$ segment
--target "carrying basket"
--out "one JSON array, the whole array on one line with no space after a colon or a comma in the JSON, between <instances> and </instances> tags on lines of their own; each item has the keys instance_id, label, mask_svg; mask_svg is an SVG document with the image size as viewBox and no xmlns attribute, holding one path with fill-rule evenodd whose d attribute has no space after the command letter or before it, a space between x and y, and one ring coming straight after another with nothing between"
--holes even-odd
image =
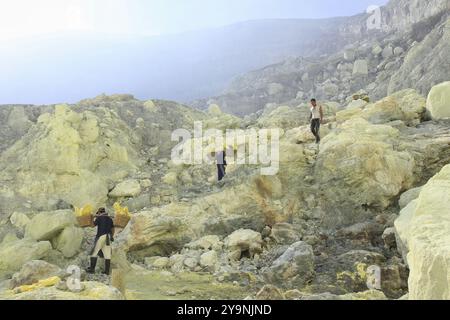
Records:
<instances>
[{"instance_id":1,"label":"carrying basket","mask_svg":"<svg viewBox=\"0 0 450 320\"><path fill-rule=\"evenodd\" d=\"M84 228L87 227L92 227L94 226L93 221L93 216L91 215L85 215L81 216L76 216L79 226Z\"/></svg>"},{"instance_id":2,"label":"carrying basket","mask_svg":"<svg viewBox=\"0 0 450 320\"><path fill-rule=\"evenodd\" d=\"M130 217L126 215L118 215L116 214L114 218L114 226L117 227L121 228L125 228L129 221L130 221Z\"/></svg>"}]
</instances>

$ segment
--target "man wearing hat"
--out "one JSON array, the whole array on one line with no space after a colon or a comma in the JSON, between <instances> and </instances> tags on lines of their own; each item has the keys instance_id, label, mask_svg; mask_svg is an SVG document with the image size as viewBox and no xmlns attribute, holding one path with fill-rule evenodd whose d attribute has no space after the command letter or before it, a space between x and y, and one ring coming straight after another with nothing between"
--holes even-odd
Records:
<instances>
[{"instance_id":1,"label":"man wearing hat","mask_svg":"<svg viewBox=\"0 0 450 320\"><path fill-rule=\"evenodd\" d=\"M91 253L90 262L90 266L87 270L88 273L95 273L95 268L100 251L105 259L105 265L104 274L109 275L110 273L111 254L112 254L111 246L111 242L115 240L113 239L114 231L114 225L113 221L106 212L105 208L100 208L98 211L94 220L94 224L97 228L97 235L96 235L94 247Z\"/></svg>"}]
</instances>

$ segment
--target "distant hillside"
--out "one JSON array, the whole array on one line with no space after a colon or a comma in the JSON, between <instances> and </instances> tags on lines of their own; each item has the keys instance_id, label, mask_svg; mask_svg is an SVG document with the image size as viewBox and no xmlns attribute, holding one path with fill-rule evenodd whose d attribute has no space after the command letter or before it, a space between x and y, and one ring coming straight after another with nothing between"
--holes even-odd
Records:
<instances>
[{"instance_id":1,"label":"distant hillside","mask_svg":"<svg viewBox=\"0 0 450 320\"><path fill-rule=\"evenodd\" d=\"M325 56L312 56L307 54L243 74L235 78L228 88L220 95L211 98L194 101L192 105L204 109L211 103L219 104L225 111L239 115L245 115L260 111L270 104L295 106L304 103L313 96L323 101L338 101L344 105L348 97L360 90L366 91L373 101L406 88L414 88L426 95L434 84L450 80L450 1L444 0L422 1L391 0L381 11L380 29L367 29L367 22L371 14L362 14L347 18L340 25L333 42L337 50Z\"/></svg>"},{"instance_id":2,"label":"distant hillside","mask_svg":"<svg viewBox=\"0 0 450 320\"><path fill-rule=\"evenodd\" d=\"M0 103L42 103L75 102L87 96L94 96L103 92L108 93L123 92L132 93L140 98L159 98L183 101L219 94L234 76L281 61L290 56L305 55L315 56L336 51L342 45L331 40L335 38L337 27L343 22L343 18L322 20L266 20L245 22L225 27L177 35L143 38L121 38L96 34L73 33L44 36L31 39L23 39L0 44L0 70L9 76L0 78Z\"/></svg>"}]
</instances>

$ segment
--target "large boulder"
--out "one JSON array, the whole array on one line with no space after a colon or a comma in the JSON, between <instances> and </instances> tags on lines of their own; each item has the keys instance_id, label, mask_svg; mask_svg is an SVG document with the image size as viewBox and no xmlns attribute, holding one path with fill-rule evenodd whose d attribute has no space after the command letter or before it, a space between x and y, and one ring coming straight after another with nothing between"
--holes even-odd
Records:
<instances>
[{"instance_id":1,"label":"large boulder","mask_svg":"<svg viewBox=\"0 0 450 320\"><path fill-rule=\"evenodd\" d=\"M59 210L61 211L48 212L44 212L37 214L32 218L30 223L27 225L26 229L25 236L35 240L51 240L58 235L61 231L67 227L72 226L76 224L76 220L75 216L73 212L69 210Z\"/></svg>"},{"instance_id":2,"label":"large boulder","mask_svg":"<svg viewBox=\"0 0 450 320\"><path fill-rule=\"evenodd\" d=\"M371 207L386 208L401 191L409 188L413 181L414 160L408 152L395 150L400 134L398 130L386 125L373 125L360 118L356 118L343 123L338 129L333 131L322 140L315 167L315 179L321 187L320 193L316 194L316 198L323 196L326 200L321 204L331 211L326 213L324 218L334 225L342 223L350 224L358 221L369 213L368 209Z\"/></svg>"},{"instance_id":3,"label":"large boulder","mask_svg":"<svg viewBox=\"0 0 450 320\"><path fill-rule=\"evenodd\" d=\"M74 226L71 226L64 229L53 241L53 247L62 253L66 258L70 258L75 256L79 252L84 237L84 233L82 229Z\"/></svg>"},{"instance_id":4,"label":"large boulder","mask_svg":"<svg viewBox=\"0 0 450 320\"><path fill-rule=\"evenodd\" d=\"M450 81L447 81L433 87L429 93L426 106L430 113L432 119L437 120L443 119L450 118Z\"/></svg>"},{"instance_id":5,"label":"large boulder","mask_svg":"<svg viewBox=\"0 0 450 320\"><path fill-rule=\"evenodd\" d=\"M447 165L424 186L417 200L412 201L402 212L395 224L398 235L398 240L407 252L407 260L410 270L409 283L409 299L415 300L420 299L441 299L446 300L450 299L450 266L448 262L450 258L450 205L450 165Z\"/></svg>"},{"instance_id":6,"label":"large boulder","mask_svg":"<svg viewBox=\"0 0 450 320\"><path fill-rule=\"evenodd\" d=\"M337 120L340 122L353 118L358 117L365 119L374 124L382 124L397 120L401 120L408 125L415 125L419 124L425 113L426 100L416 91L412 89L407 89L395 93L375 103L369 104L361 102L359 107L358 100L354 100L352 104L345 110L341 111L337 114Z\"/></svg>"},{"instance_id":7,"label":"large boulder","mask_svg":"<svg viewBox=\"0 0 450 320\"><path fill-rule=\"evenodd\" d=\"M271 266L264 271L264 277L269 282L284 287L296 287L303 286L311 280L314 274L314 255L312 247L304 242L300 241L293 244L278 258L273 262Z\"/></svg>"},{"instance_id":8,"label":"large boulder","mask_svg":"<svg viewBox=\"0 0 450 320\"><path fill-rule=\"evenodd\" d=\"M19 239L12 237L6 237L0 245L0 276L11 274L19 269L27 262L33 260L38 260L47 257L52 249L51 243L47 241L36 242L30 239Z\"/></svg>"},{"instance_id":9,"label":"large boulder","mask_svg":"<svg viewBox=\"0 0 450 320\"><path fill-rule=\"evenodd\" d=\"M134 214L127 226L118 236L113 245L123 248L126 251L137 251L144 248L153 246L159 243L166 243L169 245L176 245L180 246L189 240L190 233L183 219L182 213L187 209L177 204L173 204L162 208L157 208L152 211L144 211Z\"/></svg>"}]
</instances>

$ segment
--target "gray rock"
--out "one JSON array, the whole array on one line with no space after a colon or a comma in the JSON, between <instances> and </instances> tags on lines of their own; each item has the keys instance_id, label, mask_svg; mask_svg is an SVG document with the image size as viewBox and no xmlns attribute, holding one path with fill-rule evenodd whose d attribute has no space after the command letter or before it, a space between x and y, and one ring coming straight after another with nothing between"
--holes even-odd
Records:
<instances>
[{"instance_id":1,"label":"gray rock","mask_svg":"<svg viewBox=\"0 0 450 320\"><path fill-rule=\"evenodd\" d=\"M274 240L279 244L285 244L289 245L299 241L301 238L301 234L295 229L293 225L286 223L278 223L280 224L275 224L272 229L272 233L271 235Z\"/></svg>"},{"instance_id":2,"label":"gray rock","mask_svg":"<svg viewBox=\"0 0 450 320\"><path fill-rule=\"evenodd\" d=\"M285 299L284 295L280 289L272 285L265 285L257 294L256 296L256 300L285 300Z\"/></svg>"},{"instance_id":3,"label":"gray rock","mask_svg":"<svg viewBox=\"0 0 450 320\"><path fill-rule=\"evenodd\" d=\"M393 48L390 46L388 46L383 49L382 55L384 59L387 59L393 56L394 55Z\"/></svg>"},{"instance_id":4,"label":"gray rock","mask_svg":"<svg viewBox=\"0 0 450 320\"><path fill-rule=\"evenodd\" d=\"M368 65L366 60L356 60L354 64L353 71L353 76L367 76L368 74Z\"/></svg>"},{"instance_id":5,"label":"gray rock","mask_svg":"<svg viewBox=\"0 0 450 320\"><path fill-rule=\"evenodd\" d=\"M285 287L296 286L302 286L312 279L314 272L314 256L312 247L304 242L300 241L293 244L277 259L273 263L269 268L265 270L264 275L265 278L268 282Z\"/></svg>"},{"instance_id":6,"label":"gray rock","mask_svg":"<svg viewBox=\"0 0 450 320\"><path fill-rule=\"evenodd\" d=\"M390 227L385 230L382 235L382 238L386 247L390 249L392 248L396 248L396 232L394 227Z\"/></svg>"},{"instance_id":7,"label":"gray rock","mask_svg":"<svg viewBox=\"0 0 450 320\"><path fill-rule=\"evenodd\" d=\"M203 267L213 267L217 265L218 261L218 256L216 251L211 250L201 255L200 260L200 265Z\"/></svg>"},{"instance_id":8,"label":"gray rock","mask_svg":"<svg viewBox=\"0 0 450 320\"><path fill-rule=\"evenodd\" d=\"M24 264L19 272L15 273L12 278L10 284L10 288L13 289L19 286L26 285L30 285L35 283L41 280L49 278L55 276L61 276L62 271L59 267L51 264L47 262L40 260L33 260Z\"/></svg>"}]
</instances>

